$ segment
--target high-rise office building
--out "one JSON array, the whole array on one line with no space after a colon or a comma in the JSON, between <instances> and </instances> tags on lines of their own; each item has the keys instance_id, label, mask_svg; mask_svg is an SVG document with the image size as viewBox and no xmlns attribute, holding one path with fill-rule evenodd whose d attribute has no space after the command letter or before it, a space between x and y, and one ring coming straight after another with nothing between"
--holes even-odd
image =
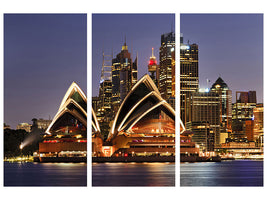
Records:
<instances>
[{"instance_id":1,"label":"high-rise office building","mask_svg":"<svg viewBox=\"0 0 267 200\"><path fill-rule=\"evenodd\" d=\"M221 132L231 132L232 122L232 92L228 87L221 77L219 77L212 86L210 91L217 92L215 93L219 94L220 102L220 116Z\"/></svg>"},{"instance_id":2,"label":"high-rise office building","mask_svg":"<svg viewBox=\"0 0 267 200\"><path fill-rule=\"evenodd\" d=\"M137 81L137 56L134 62L132 62L131 54L129 53L128 48L128 47L125 42L120 53L114 58L112 60L112 101L113 111L116 113L120 105L130 90Z\"/></svg>"},{"instance_id":3,"label":"high-rise office building","mask_svg":"<svg viewBox=\"0 0 267 200\"><path fill-rule=\"evenodd\" d=\"M191 96L193 92L197 92L199 87L198 65L198 45L196 44L184 44L183 41L183 37L180 37L180 115L181 119L184 123L185 124L188 122L192 121L192 107Z\"/></svg>"},{"instance_id":4,"label":"high-rise office building","mask_svg":"<svg viewBox=\"0 0 267 200\"><path fill-rule=\"evenodd\" d=\"M246 121L248 120L252 120L253 118L253 109L256 108L256 92L254 91L245 92L243 91L237 91L236 94L236 104L235 102L232 106L232 132L231 138L242 138L246 137Z\"/></svg>"},{"instance_id":5,"label":"high-rise office building","mask_svg":"<svg viewBox=\"0 0 267 200\"><path fill-rule=\"evenodd\" d=\"M111 80L104 80L104 81L100 83L99 94L99 108L97 114L98 120L101 121L111 121L111 106L112 88L112 84Z\"/></svg>"},{"instance_id":6,"label":"high-rise office building","mask_svg":"<svg viewBox=\"0 0 267 200\"><path fill-rule=\"evenodd\" d=\"M175 51L173 51L171 55L172 57L172 66L171 64L172 68L172 97L175 97L175 85L176 87L175 82Z\"/></svg>"},{"instance_id":7,"label":"high-rise office building","mask_svg":"<svg viewBox=\"0 0 267 200\"><path fill-rule=\"evenodd\" d=\"M92 98L92 109L95 111L93 112L97 112L97 111L99 107L99 97L97 96L93 97Z\"/></svg>"},{"instance_id":8,"label":"high-rise office building","mask_svg":"<svg viewBox=\"0 0 267 200\"><path fill-rule=\"evenodd\" d=\"M168 100L172 95L172 79L175 74L172 74L172 52L175 51L175 32L171 32L161 35L161 40L160 55L159 74L158 87L162 97L166 100Z\"/></svg>"},{"instance_id":9,"label":"high-rise office building","mask_svg":"<svg viewBox=\"0 0 267 200\"><path fill-rule=\"evenodd\" d=\"M218 93L209 91L211 92L196 92L192 93L192 123L198 122L202 122L204 121L209 124L209 129L211 129L214 134L214 142L215 146L220 144L220 98Z\"/></svg>"},{"instance_id":10,"label":"high-rise office building","mask_svg":"<svg viewBox=\"0 0 267 200\"><path fill-rule=\"evenodd\" d=\"M196 121L194 122L188 122L187 125L188 129L192 131L193 132L192 141L196 143L199 147L199 149L201 152L214 151L214 132L212 128L210 128L209 122L205 121Z\"/></svg>"},{"instance_id":11,"label":"high-rise office building","mask_svg":"<svg viewBox=\"0 0 267 200\"><path fill-rule=\"evenodd\" d=\"M112 83L111 79L112 59L112 55L108 55L103 53L103 60L102 64L101 77L99 90L98 103L97 109L95 110L99 123L105 122L109 122L111 117L112 101L111 103L112 93Z\"/></svg>"},{"instance_id":12,"label":"high-rise office building","mask_svg":"<svg viewBox=\"0 0 267 200\"><path fill-rule=\"evenodd\" d=\"M112 113L113 115L112 108L112 80L111 76L112 70L112 55L108 55L103 53L103 59L100 84L99 90L98 103L97 110L95 110L95 111L100 128L103 138L106 138L108 134L109 130L109 124L112 120ZM94 104L94 100L93 98L93 102Z\"/></svg>"},{"instance_id":13,"label":"high-rise office building","mask_svg":"<svg viewBox=\"0 0 267 200\"><path fill-rule=\"evenodd\" d=\"M236 94L236 102L241 103L257 103L256 96L256 91L250 91L246 92L242 91L237 91ZM238 99L238 95L239 93L239 97Z\"/></svg>"}]
</instances>

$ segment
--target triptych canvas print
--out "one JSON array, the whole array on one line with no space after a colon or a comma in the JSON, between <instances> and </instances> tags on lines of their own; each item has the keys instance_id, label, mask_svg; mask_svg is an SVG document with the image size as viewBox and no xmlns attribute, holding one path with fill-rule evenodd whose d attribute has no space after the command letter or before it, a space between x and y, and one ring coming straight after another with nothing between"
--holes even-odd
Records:
<instances>
[{"instance_id":1,"label":"triptych canvas print","mask_svg":"<svg viewBox=\"0 0 267 200\"><path fill-rule=\"evenodd\" d=\"M264 145L263 114L263 14L180 14L179 22L175 22L175 14L101 14L95 13L90 16L92 27L87 27L87 18L89 14L4 14L4 128L3 132L4 148L4 186L85 186L89 187L120 186L200 187L205 186L256 186L263 187L263 149ZM87 170L88 166L91 170L90 176ZM178 33L175 24L180 27ZM91 46L86 45L90 39ZM87 74L91 75L89 83ZM90 178L91 185L86 184ZM89 47L91 55L87 53Z\"/></svg>"}]
</instances>

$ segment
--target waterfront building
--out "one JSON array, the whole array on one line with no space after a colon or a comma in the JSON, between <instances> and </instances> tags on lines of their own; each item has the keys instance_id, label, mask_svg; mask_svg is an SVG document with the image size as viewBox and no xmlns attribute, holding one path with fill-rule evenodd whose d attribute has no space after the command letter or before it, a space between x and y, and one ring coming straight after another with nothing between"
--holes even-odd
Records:
<instances>
[{"instance_id":1,"label":"waterfront building","mask_svg":"<svg viewBox=\"0 0 267 200\"><path fill-rule=\"evenodd\" d=\"M161 35L160 57L159 72L158 86L159 90L159 91L163 99L168 100L172 95L172 86L173 76L175 76L175 72L173 75L172 66L173 62L172 64L173 59L172 58L172 54L175 50L175 32L172 32Z\"/></svg>"},{"instance_id":2,"label":"waterfront building","mask_svg":"<svg viewBox=\"0 0 267 200\"><path fill-rule=\"evenodd\" d=\"M175 110L162 98L158 89L149 75L144 75L136 84L127 95L121 105L114 119L108 138L109 146L104 146L102 151L109 152L109 154L105 153L105 156L140 155L151 155L155 154L160 155L174 155L175 151Z\"/></svg>"},{"instance_id":3,"label":"waterfront building","mask_svg":"<svg viewBox=\"0 0 267 200\"><path fill-rule=\"evenodd\" d=\"M246 120L245 123L245 131L246 137L248 140L249 141L254 141L254 120Z\"/></svg>"},{"instance_id":4,"label":"waterfront building","mask_svg":"<svg viewBox=\"0 0 267 200\"><path fill-rule=\"evenodd\" d=\"M214 132L212 128L210 128L210 125L208 121L195 121L193 122L188 122L187 124L187 128L192 131L193 134L191 138L193 139L191 140L197 144L198 144L200 152L207 152L214 151Z\"/></svg>"},{"instance_id":5,"label":"waterfront building","mask_svg":"<svg viewBox=\"0 0 267 200\"><path fill-rule=\"evenodd\" d=\"M46 131L46 135L44 136L43 141L39 143L39 158L41 162L52 161L74 161L72 162L86 161L87 147L87 99L84 93L77 84L73 82L67 91L59 107L59 109Z\"/></svg>"},{"instance_id":6,"label":"waterfront building","mask_svg":"<svg viewBox=\"0 0 267 200\"><path fill-rule=\"evenodd\" d=\"M243 92L237 91L236 94L236 104L235 102L232 106L232 110L233 132L231 136L233 138L242 138L246 136L245 125L246 121L249 120L253 120L253 111L255 107L256 109L256 96L255 98L256 93L255 91Z\"/></svg>"},{"instance_id":7,"label":"waterfront building","mask_svg":"<svg viewBox=\"0 0 267 200\"><path fill-rule=\"evenodd\" d=\"M135 84L136 84L137 80L137 56L134 62L132 60L130 52L128 51L128 47L125 42L123 46L122 47L121 52L115 56L117 57L112 59L112 105L114 114L116 113L120 105L128 93Z\"/></svg>"},{"instance_id":8,"label":"waterfront building","mask_svg":"<svg viewBox=\"0 0 267 200\"><path fill-rule=\"evenodd\" d=\"M196 92L192 93L192 124L193 124L197 122L207 122L209 125L209 129L211 129L214 135L214 146L221 144L220 143L220 100L219 96L220 95L215 92L206 92L198 91L200 92Z\"/></svg>"},{"instance_id":9,"label":"waterfront building","mask_svg":"<svg viewBox=\"0 0 267 200\"><path fill-rule=\"evenodd\" d=\"M180 37L180 113L181 119L185 124L188 122L192 121L192 107L191 96L193 92L197 92L199 87L198 61L198 45L196 44L189 44L189 41L186 45L183 41L183 37Z\"/></svg>"},{"instance_id":10,"label":"waterfront building","mask_svg":"<svg viewBox=\"0 0 267 200\"><path fill-rule=\"evenodd\" d=\"M196 143L192 141L193 132L189 131L185 131L181 134L180 135L180 154L181 160L185 159L185 157L194 156L199 156L200 151L199 147Z\"/></svg>"},{"instance_id":11,"label":"waterfront building","mask_svg":"<svg viewBox=\"0 0 267 200\"><path fill-rule=\"evenodd\" d=\"M263 137L264 132L263 127L263 113L264 115L263 110L264 110L263 105L262 103L256 105L256 108L253 109L254 123L254 130L253 128L254 134L254 138L253 136L254 141L261 141L261 136ZM258 142L257 143L258 145Z\"/></svg>"},{"instance_id":12,"label":"waterfront building","mask_svg":"<svg viewBox=\"0 0 267 200\"><path fill-rule=\"evenodd\" d=\"M220 116L221 132L231 132L232 128L232 92L228 87L221 77L219 77L212 86L210 90L219 94L220 102Z\"/></svg>"},{"instance_id":13,"label":"waterfront building","mask_svg":"<svg viewBox=\"0 0 267 200\"><path fill-rule=\"evenodd\" d=\"M230 137L230 134L226 132L221 132L220 135L220 144L225 143L226 139Z\"/></svg>"},{"instance_id":14,"label":"waterfront building","mask_svg":"<svg viewBox=\"0 0 267 200\"><path fill-rule=\"evenodd\" d=\"M234 139L228 138L225 143L221 144L220 148L217 149L221 151L227 152L227 154L231 154L231 156L238 159L255 158L263 158L263 148L261 147L257 147L255 143L256 142L250 141L246 138Z\"/></svg>"},{"instance_id":15,"label":"waterfront building","mask_svg":"<svg viewBox=\"0 0 267 200\"><path fill-rule=\"evenodd\" d=\"M21 129L26 131L27 132L31 132L31 125L27 123L19 123L16 128L17 130Z\"/></svg>"}]
</instances>

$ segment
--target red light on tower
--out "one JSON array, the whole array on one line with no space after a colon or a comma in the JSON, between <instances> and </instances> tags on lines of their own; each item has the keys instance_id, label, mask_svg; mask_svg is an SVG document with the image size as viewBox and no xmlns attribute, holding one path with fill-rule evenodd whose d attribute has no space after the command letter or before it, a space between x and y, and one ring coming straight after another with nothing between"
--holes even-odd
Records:
<instances>
[{"instance_id":1,"label":"red light on tower","mask_svg":"<svg viewBox=\"0 0 267 200\"><path fill-rule=\"evenodd\" d=\"M152 48L152 56L150 58L148 67L148 71L152 73L155 73L156 71L157 66L156 57L154 55L154 48Z\"/></svg>"}]
</instances>

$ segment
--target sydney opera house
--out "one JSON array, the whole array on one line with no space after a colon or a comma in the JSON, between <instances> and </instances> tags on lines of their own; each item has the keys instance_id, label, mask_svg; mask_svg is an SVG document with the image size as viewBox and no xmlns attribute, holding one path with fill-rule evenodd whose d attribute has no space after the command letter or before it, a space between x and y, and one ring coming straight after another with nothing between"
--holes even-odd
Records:
<instances>
[{"instance_id":1,"label":"sydney opera house","mask_svg":"<svg viewBox=\"0 0 267 200\"><path fill-rule=\"evenodd\" d=\"M39 160L41 162L85 162L87 155L87 97L77 84L73 82L67 91L60 105L59 109L54 118L52 122L47 129L43 141L39 143L39 152L35 154L35 160Z\"/></svg>"},{"instance_id":2,"label":"sydney opera house","mask_svg":"<svg viewBox=\"0 0 267 200\"><path fill-rule=\"evenodd\" d=\"M95 157L99 156L106 157L122 157L145 156L175 156L175 110L162 98L158 89L149 75L144 75L133 87L122 102L118 111L113 121L107 141L103 142L99 133L101 132L94 111L92 111L92 127L93 131L92 140L92 155Z\"/></svg>"},{"instance_id":3,"label":"sydney opera house","mask_svg":"<svg viewBox=\"0 0 267 200\"><path fill-rule=\"evenodd\" d=\"M149 75L144 75L132 88L124 99L119 108L111 125L109 134L106 142L103 139L95 111L92 108L92 157L151 157L174 157L175 153L175 110L162 98L158 89ZM82 162L86 161L87 151L87 99L84 93L74 81L67 91L52 122L48 128L42 142L39 143L39 151L34 157L41 162Z\"/></svg>"}]
</instances>

